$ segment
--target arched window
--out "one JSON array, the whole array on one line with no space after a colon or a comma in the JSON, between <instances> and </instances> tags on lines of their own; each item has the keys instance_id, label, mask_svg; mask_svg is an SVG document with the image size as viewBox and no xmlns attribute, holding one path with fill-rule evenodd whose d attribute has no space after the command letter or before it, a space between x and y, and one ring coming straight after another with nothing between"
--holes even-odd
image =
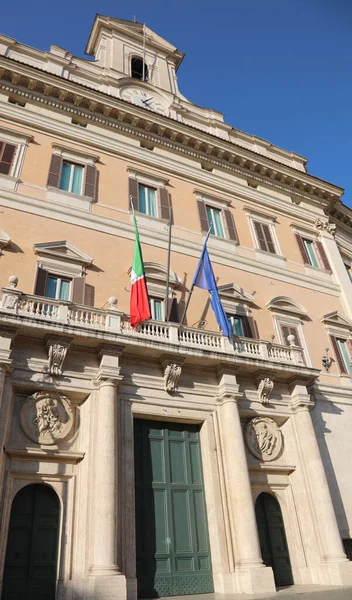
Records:
<instances>
[{"instance_id":1,"label":"arched window","mask_svg":"<svg viewBox=\"0 0 352 600\"><path fill-rule=\"evenodd\" d=\"M142 58L138 57L132 57L131 62L131 72L132 78L135 78L141 80L148 81L148 68L146 64ZM143 68L144 65L144 70Z\"/></svg>"}]
</instances>

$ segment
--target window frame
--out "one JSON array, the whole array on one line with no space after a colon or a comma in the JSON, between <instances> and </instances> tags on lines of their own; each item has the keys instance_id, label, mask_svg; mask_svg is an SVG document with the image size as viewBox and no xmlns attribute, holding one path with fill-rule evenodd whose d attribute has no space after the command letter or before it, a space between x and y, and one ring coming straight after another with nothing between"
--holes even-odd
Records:
<instances>
[{"instance_id":1,"label":"window frame","mask_svg":"<svg viewBox=\"0 0 352 600\"><path fill-rule=\"evenodd\" d=\"M196 196L196 199L201 231L203 235L207 234L210 228L210 224L208 216L207 209L212 210L219 211L220 220L223 233L223 237L215 234L210 231L210 235L213 240L222 240L237 246L241 244L239 238L233 213L230 209L231 201L224 198L217 198L207 194L195 188L194 192Z\"/></svg>"},{"instance_id":2,"label":"window frame","mask_svg":"<svg viewBox=\"0 0 352 600\"><path fill-rule=\"evenodd\" d=\"M165 299L152 295L154 296L149 296L150 309L151 315L151 319L157 321L161 322L165 321ZM154 313L155 309L155 304L156 302L160 303L161 311L161 319L156 319L153 313Z\"/></svg>"},{"instance_id":3,"label":"window frame","mask_svg":"<svg viewBox=\"0 0 352 600\"><path fill-rule=\"evenodd\" d=\"M69 161L64 159L62 163L62 167L60 176L59 185L59 189L62 191L81 196L83 195L83 185L85 178L86 173L85 170L86 165L75 162ZM64 165L68 165L71 167L70 172L69 184L69 188L72 188L67 190L61 186L63 177L63 169ZM80 192L76 192L72 191L74 176L74 172L77 167L81 169Z\"/></svg>"},{"instance_id":4,"label":"window frame","mask_svg":"<svg viewBox=\"0 0 352 600\"><path fill-rule=\"evenodd\" d=\"M24 161L27 148L30 142L34 140L33 136L16 130L9 129L1 125L0 126L0 142L12 145L16 147L9 174L0 174L1 187L14 190L16 189Z\"/></svg>"},{"instance_id":5,"label":"window frame","mask_svg":"<svg viewBox=\"0 0 352 600\"><path fill-rule=\"evenodd\" d=\"M230 326L232 334L237 337L242 337L252 339L254 339L253 333L251 330L251 326L247 314L238 312L234 313L230 313L229 311L226 311L226 316ZM241 324L241 329L243 333L239 334L234 331L234 320L238 319Z\"/></svg>"},{"instance_id":6,"label":"window frame","mask_svg":"<svg viewBox=\"0 0 352 600\"><path fill-rule=\"evenodd\" d=\"M146 60L141 56L132 54L130 57L129 63L130 67L130 74L131 78L136 80L139 81L146 82L150 82L150 76L148 64ZM141 77L137 77L133 75L133 68L132 63L137 60L142 62L142 70ZM144 78L143 75L143 63L145 67L144 72Z\"/></svg>"},{"instance_id":7,"label":"window frame","mask_svg":"<svg viewBox=\"0 0 352 600\"><path fill-rule=\"evenodd\" d=\"M226 239L224 223L223 210L213 205L208 202L204 202L206 214L210 231L210 235L220 239ZM219 215L220 222L222 233L222 235L219 235L216 231L217 225L215 221L215 220L210 222L209 219L208 211L216 211Z\"/></svg>"},{"instance_id":8,"label":"window frame","mask_svg":"<svg viewBox=\"0 0 352 600\"><path fill-rule=\"evenodd\" d=\"M247 217L249 221L249 226L253 241L255 251L263 254L263 256L270 257L275 257L280 259L285 260L282 254L275 226L276 216L266 215L244 207L247 212ZM255 223L268 226L271 238L275 251L276 252L271 252L267 250L263 250L260 246L260 244L255 227Z\"/></svg>"},{"instance_id":9,"label":"window frame","mask_svg":"<svg viewBox=\"0 0 352 600\"><path fill-rule=\"evenodd\" d=\"M152 186L141 181L137 181L138 189L138 193L139 213L149 217L160 218L159 212L160 212L159 206L160 200L159 188ZM150 199L149 196L149 192L152 191L154 192L155 208L155 214L151 214L150 212L145 212L140 210L141 206L141 198L140 193L141 187L148 191L148 195L145 199L146 206L149 208Z\"/></svg>"},{"instance_id":10,"label":"window frame","mask_svg":"<svg viewBox=\"0 0 352 600\"><path fill-rule=\"evenodd\" d=\"M299 341L303 350L303 360L306 366L311 367L312 363L305 337L304 335L302 319L282 314L273 314L275 333L276 331L276 338L280 344L286 347L289 345L283 334L282 327L294 328L297 329Z\"/></svg>"},{"instance_id":11,"label":"window frame","mask_svg":"<svg viewBox=\"0 0 352 600\"><path fill-rule=\"evenodd\" d=\"M58 285L60 286L56 285L55 298L52 299L58 300L65 301L71 301L72 297L73 285L73 278L68 277L60 274L60 275L53 273L48 272L47 276L45 293L46 291L47 293L47 289L49 278L57 279L56 280L56 282L60 284ZM69 292L68 297L69 298L65 299L60 298L61 290L63 281L64 282L69 282ZM45 297L49 298L53 297L50 297L45 294Z\"/></svg>"}]
</instances>

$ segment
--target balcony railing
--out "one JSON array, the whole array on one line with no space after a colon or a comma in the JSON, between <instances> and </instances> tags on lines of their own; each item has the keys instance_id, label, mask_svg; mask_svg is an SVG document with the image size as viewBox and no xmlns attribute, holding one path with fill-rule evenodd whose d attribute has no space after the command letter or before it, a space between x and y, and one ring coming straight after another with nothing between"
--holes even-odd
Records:
<instances>
[{"instance_id":1,"label":"balcony railing","mask_svg":"<svg viewBox=\"0 0 352 600\"><path fill-rule=\"evenodd\" d=\"M231 353L241 357L300 366L304 366L303 355L303 350L292 342L289 347L271 343L267 341L234 336L231 342L220 333L187 327L174 323L168 323L150 320L144 322L135 329L131 328L128 316L118 311L113 304L109 304L109 309L99 309L23 293L14 286L7 288L2 288L2 296L0 302L0 316L18 317L26 323L58 324L85 329L92 332L103 331L130 340L146 340L201 351L209 351L217 353Z\"/></svg>"}]
</instances>

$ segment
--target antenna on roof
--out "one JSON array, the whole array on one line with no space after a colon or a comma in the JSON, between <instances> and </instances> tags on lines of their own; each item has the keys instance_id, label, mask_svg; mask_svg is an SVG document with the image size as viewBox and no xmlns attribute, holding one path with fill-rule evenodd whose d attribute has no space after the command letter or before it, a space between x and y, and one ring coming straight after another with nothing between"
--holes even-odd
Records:
<instances>
[{"instance_id":1,"label":"antenna on roof","mask_svg":"<svg viewBox=\"0 0 352 600\"><path fill-rule=\"evenodd\" d=\"M145 81L145 58L146 50L145 46L146 38L146 27L144 22L143 27L143 65L142 80Z\"/></svg>"},{"instance_id":2,"label":"antenna on roof","mask_svg":"<svg viewBox=\"0 0 352 600\"><path fill-rule=\"evenodd\" d=\"M134 15L133 18L133 22L136 23L137 22L136 17L136 15Z\"/></svg>"}]
</instances>

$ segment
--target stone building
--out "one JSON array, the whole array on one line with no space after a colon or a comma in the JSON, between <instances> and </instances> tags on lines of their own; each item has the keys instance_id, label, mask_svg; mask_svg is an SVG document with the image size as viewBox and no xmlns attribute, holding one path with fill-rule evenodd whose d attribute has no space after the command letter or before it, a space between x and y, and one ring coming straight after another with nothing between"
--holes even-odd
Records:
<instances>
[{"instance_id":1,"label":"stone building","mask_svg":"<svg viewBox=\"0 0 352 600\"><path fill-rule=\"evenodd\" d=\"M350 467L352 412L351 353L352 311L352 212L341 201L343 190L306 172L306 158L233 128L217 111L196 106L179 92L176 75L184 55L171 44L141 24L97 15L85 50L92 59L80 59L56 45L45 53L0 35L0 408L0 574L3 600L133 599L140 597L179 595L215 591L219 593L273 592L276 586L293 584L352 584L351 549L352 511L352 480ZM208 249L234 336L229 340L219 333L205 290L195 289L183 326L180 321L207 230L212 226ZM129 201L134 203L142 245L153 319L132 330L129 324L129 276L135 239ZM167 266L170 213L172 217L171 272L167 286Z\"/></svg>"}]
</instances>

